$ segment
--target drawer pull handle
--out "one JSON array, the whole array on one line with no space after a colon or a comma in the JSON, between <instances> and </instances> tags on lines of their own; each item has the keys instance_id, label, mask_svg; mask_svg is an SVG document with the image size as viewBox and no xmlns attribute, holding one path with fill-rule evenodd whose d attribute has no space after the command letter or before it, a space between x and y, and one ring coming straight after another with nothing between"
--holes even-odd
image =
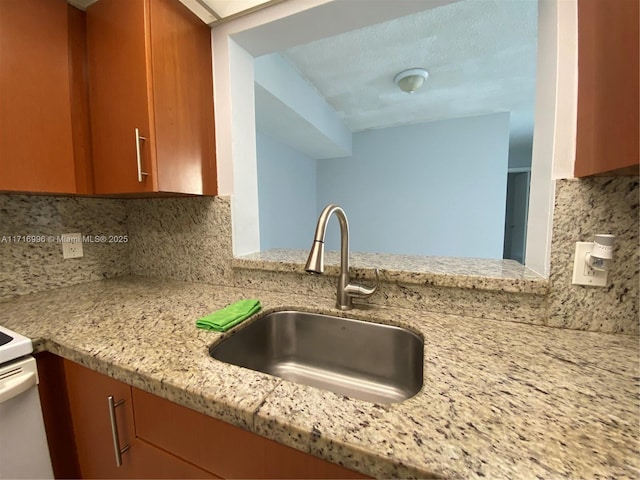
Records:
<instances>
[{"instance_id":1,"label":"drawer pull handle","mask_svg":"<svg viewBox=\"0 0 640 480\"><path fill-rule=\"evenodd\" d=\"M120 449L120 445L118 429L117 425L115 408L123 404L124 404L124 399L115 402L113 396L108 396L108 403L111 427L113 441L116 461L117 468L118 467L122 466L122 454L129 450L130 446L128 444L121 448Z\"/></svg>"},{"instance_id":2,"label":"drawer pull handle","mask_svg":"<svg viewBox=\"0 0 640 480\"><path fill-rule=\"evenodd\" d=\"M143 182L143 176L147 176L149 173L142 171L141 147L140 144L141 141L146 141L146 137L141 136L138 128L135 128L136 148L137 168L138 180L139 184Z\"/></svg>"}]
</instances>

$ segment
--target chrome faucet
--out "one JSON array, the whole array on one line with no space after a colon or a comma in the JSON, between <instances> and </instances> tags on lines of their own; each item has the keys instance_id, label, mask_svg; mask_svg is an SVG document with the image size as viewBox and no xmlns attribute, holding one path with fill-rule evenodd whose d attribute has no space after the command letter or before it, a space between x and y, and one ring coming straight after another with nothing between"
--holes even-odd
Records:
<instances>
[{"instance_id":1,"label":"chrome faucet","mask_svg":"<svg viewBox=\"0 0 640 480\"><path fill-rule=\"evenodd\" d=\"M322 274L324 271L324 243L327 224L332 214L335 213L340 225L341 245L341 260L340 273L337 286L337 295L336 308L343 310L349 310L353 308L352 297L365 298L371 296L377 289L379 282L379 272L376 268L376 275L377 283L375 287L370 287L350 282L349 275L349 231L347 218L343 209L337 205L331 204L325 207L319 216L314 239L305 268L307 272L315 274Z\"/></svg>"}]
</instances>

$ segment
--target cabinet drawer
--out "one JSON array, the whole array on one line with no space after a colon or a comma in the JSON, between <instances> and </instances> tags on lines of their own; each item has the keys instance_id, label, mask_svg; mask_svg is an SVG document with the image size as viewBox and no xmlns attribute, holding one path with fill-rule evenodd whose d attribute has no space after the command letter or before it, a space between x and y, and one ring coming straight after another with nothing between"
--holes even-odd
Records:
<instances>
[{"instance_id":1,"label":"cabinet drawer","mask_svg":"<svg viewBox=\"0 0 640 480\"><path fill-rule=\"evenodd\" d=\"M140 439L136 439L132 447L131 473L129 478L170 479L191 479L220 478L167 452L164 451Z\"/></svg>"},{"instance_id":2,"label":"cabinet drawer","mask_svg":"<svg viewBox=\"0 0 640 480\"><path fill-rule=\"evenodd\" d=\"M136 431L138 437L223 478L264 478L264 451L261 445L261 438L241 429L199 413L133 387Z\"/></svg>"},{"instance_id":3,"label":"cabinet drawer","mask_svg":"<svg viewBox=\"0 0 640 480\"><path fill-rule=\"evenodd\" d=\"M136 434L140 438L223 478L369 478L361 474L283 445L255 434L173 403L133 387Z\"/></svg>"}]
</instances>

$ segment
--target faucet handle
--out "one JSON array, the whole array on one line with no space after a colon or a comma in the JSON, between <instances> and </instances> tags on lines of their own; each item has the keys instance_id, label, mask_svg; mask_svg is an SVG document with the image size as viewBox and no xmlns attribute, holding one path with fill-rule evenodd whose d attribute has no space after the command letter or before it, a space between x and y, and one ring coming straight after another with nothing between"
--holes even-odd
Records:
<instances>
[{"instance_id":1,"label":"faucet handle","mask_svg":"<svg viewBox=\"0 0 640 480\"><path fill-rule=\"evenodd\" d=\"M365 298L369 297L375 293L378 287L380 282L379 275L379 270L377 267L375 270L376 278L376 282L375 286L371 287L355 283L348 283L345 287L345 293L352 297Z\"/></svg>"}]
</instances>

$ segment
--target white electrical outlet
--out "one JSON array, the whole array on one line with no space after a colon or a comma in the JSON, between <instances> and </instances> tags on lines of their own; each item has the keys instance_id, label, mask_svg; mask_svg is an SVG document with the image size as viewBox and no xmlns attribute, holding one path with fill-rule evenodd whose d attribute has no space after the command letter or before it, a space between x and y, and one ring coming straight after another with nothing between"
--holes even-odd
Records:
<instances>
[{"instance_id":1,"label":"white electrical outlet","mask_svg":"<svg viewBox=\"0 0 640 480\"><path fill-rule=\"evenodd\" d=\"M68 234L61 234L62 244L63 258L66 259L83 257L82 233L72 233Z\"/></svg>"},{"instance_id":2,"label":"white electrical outlet","mask_svg":"<svg viewBox=\"0 0 640 480\"><path fill-rule=\"evenodd\" d=\"M605 287L607 283L607 271L596 270L588 266L586 259L586 254L591 252L593 246L593 242L577 242L575 252L573 274L572 284L579 285L596 286Z\"/></svg>"}]
</instances>

